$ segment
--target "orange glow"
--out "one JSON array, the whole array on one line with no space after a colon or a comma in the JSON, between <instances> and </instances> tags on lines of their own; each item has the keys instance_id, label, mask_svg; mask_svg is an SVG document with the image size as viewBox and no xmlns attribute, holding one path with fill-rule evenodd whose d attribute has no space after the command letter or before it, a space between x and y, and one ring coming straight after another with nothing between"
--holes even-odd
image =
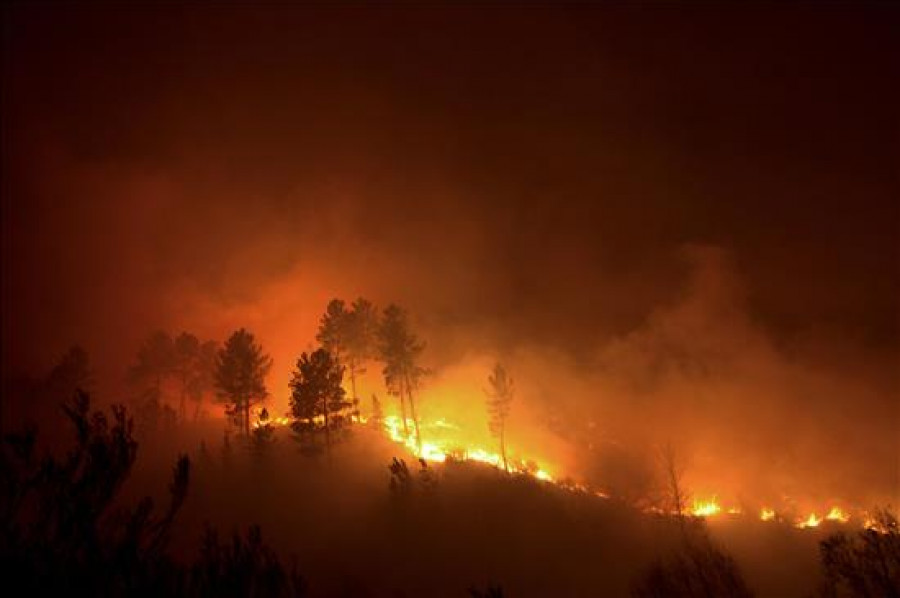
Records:
<instances>
[{"instance_id":1,"label":"orange glow","mask_svg":"<svg viewBox=\"0 0 900 598\"><path fill-rule=\"evenodd\" d=\"M712 499L705 501L694 500L691 510L692 514L699 517L708 517L716 515L721 512L721 508L717 502L717 498L713 495Z\"/></svg>"},{"instance_id":2,"label":"orange glow","mask_svg":"<svg viewBox=\"0 0 900 598\"><path fill-rule=\"evenodd\" d=\"M482 463L498 469L505 468L500 454L490 450L481 444L485 436L467 434L463 427L444 417L420 421L423 438L420 448L414 434L414 422L408 418L407 424L410 434L406 435L401 417L387 414L383 419L383 432L391 441L401 445L415 457L433 463L445 463L449 461L468 461ZM608 494L563 476L557 477L551 474L547 465L538 461L524 459L520 456L510 455L507 460L510 473L526 475L538 480L553 484L568 491L589 494L602 499L610 498ZM686 512L696 517L711 518L726 514L737 516L744 515L744 509L738 506L723 507L716 494L708 498L694 499ZM850 520L850 515L839 506L832 506L823 517L812 512L806 517L795 520L793 526L799 529L816 528L825 520L844 524ZM270 417L266 420L259 419L260 410L256 410L255 428L266 426L280 427L289 426L293 420L288 416ZM776 509L770 507L761 507L758 512L760 521L777 521ZM352 424L363 425L369 423L369 419L361 415L350 420ZM877 527L873 519L865 518L862 526L869 528ZM664 513L657 509L649 509L648 512Z\"/></svg>"},{"instance_id":3,"label":"orange glow","mask_svg":"<svg viewBox=\"0 0 900 598\"><path fill-rule=\"evenodd\" d=\"M818 527L822 520L815 513L811 513L805 520L799 520L795 523L795 527L801 529Z\"/></svg>"},{"instance_id":4,"label":"orange glow","mask_svg":"<svg viewBox=\"0 0 900 598\"><path fill-rule=\"evenodd\" d=\"M414 435L404 436L402 419L394 415L384 416L384 430L388 437L393 441L404 446L415 456L430 462L446 462L448 458L459 461L473 461L487 464L499 469L503 468L502 456L475 444L467 443L461 431L460 427L442 418L431 421L420 422L420 427L423 431L423 436L431 440L423 441L420 449ZM530 475L542 481L552 482L554 478L545 468L535 467L520 459L508 458L509 469L511 473L521 473ZM407 426L411 431L414 427L412 420L407 420Z\"/></svg>"},{"instance_id":5,"label":"orange glow","mask_svg":"<svg viewBox=\"0 0 900 598\"><path fill-rule=\"evenodd\" d=\"M842 522L843 523L848 521L850 517L843 511L838 507L834 505L825 517L825 520Z\"/></svg>"}]
</instances>

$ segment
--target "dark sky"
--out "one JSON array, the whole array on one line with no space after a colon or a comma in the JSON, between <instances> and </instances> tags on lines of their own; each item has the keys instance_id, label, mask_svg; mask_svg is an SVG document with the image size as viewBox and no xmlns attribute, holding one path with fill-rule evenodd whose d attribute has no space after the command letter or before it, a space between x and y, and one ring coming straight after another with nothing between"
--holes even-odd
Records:
<instances>
[{"instance_id":1,"label":"dark sky","mask_svg":"<svg viewBox=\"0 0 900 598\"><path fill-rule=\"evenodd\" d=\"M867 7L858 3L721 9L709 4L554 9L538 7L352 7L87 5L74 4L4 8L2 89L3 179L3 361L6 371L43 367L74 341L119 367L138 339L157 326L194 328L213 336L284 309L311 327L327 296L359 293L404 303L433 323L485 326L499 343L528 339L578 354L592 349L602 339L634 329L657 305L667 303L684 274L683 247L697 244L724 249L743 281L751 316L783 343L818 335L893 356L898 351L900 278L898 179L898 11L886 3ZM276 328L300 349L310 340L307 328L285 329L275 315ZM298 303L272 301L272 293L305 295Z\"/></svg>"}]
</instances>

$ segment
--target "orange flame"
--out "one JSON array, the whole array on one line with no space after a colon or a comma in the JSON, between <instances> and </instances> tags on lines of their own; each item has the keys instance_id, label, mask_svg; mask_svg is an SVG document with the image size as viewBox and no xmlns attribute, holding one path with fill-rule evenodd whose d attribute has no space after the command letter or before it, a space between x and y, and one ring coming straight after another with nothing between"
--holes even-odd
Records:
<instances>
[{"instance_id":1,"label":"orange flame","mask_svg":"<svg viewBox=\"0 0 900 598\"><path fill-rule=\"evenodd\" d=\"M795 523L795 527L801 529L818 527L822 520L815 513L811 513L805 520L799 520Z\"/></svg>"},{"instance_id":2,"label":"orange flame","mask_svg":"<svg viewBox=\"0 0 900 598\"><path fill-rule=\"evenodd\" d=\"M721 508L718 503L717 499L714 495L711 500L703 501L694 500L691 512L694 516L703 517L708 517L716 515L721 512Z\"/></svg>"},{"instance_id":3,"label":"orange flame","mask_svg":"<svg viewBox=\"0 0 900 598\"><path fill-rule=\"evenodd\" d=\"M826 520L837 521L843 523L847 522L849 519L849 515L848 515L838 507L834 505L825 517Z\"/></svg>"}]
</instances>

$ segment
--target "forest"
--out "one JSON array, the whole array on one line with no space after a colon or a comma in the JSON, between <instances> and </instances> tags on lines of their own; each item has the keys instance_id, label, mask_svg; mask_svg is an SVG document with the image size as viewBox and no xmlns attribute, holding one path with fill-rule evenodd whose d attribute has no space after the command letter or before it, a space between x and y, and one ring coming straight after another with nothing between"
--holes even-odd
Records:
<instances>
[{"instance_id":1,"label":"forest","mask_svg":"<svg viewBox=\"0 0 900 598\"><path fill-rule=\"evenodd\" d=\"M796 536L818 528L823 518L791 522L790 513L762 510L759 522L739 509L729 510L730 522L706 521L722 513L719 504L698 502L685 484L680 457L670 444L660 449L653 481L643 496L592 488L569 477L552 477L533 462L508 454L505 437L516 389L513 376L500 361L484 373L483 417L493 444L487 449L465 445L466 435L437 444L421 421L417 405L433 374L425 365L426 343L417 336L408 313L393 303L381 310L362 297L350 303L331 299L320 319L313 350L299 352L288 386L289 409L282 415L266 406L272 359L250 331L240 327L223 342L158 331L145 338L125 376L132 391L128 400L105 409L92 405L93 374L87 352L74 345L42 379L21 380L4 413L17 413L25 427L3 433L3 563L29 592L98 595L264 596L433 594L436 588L420 576L432 570L444 591L454 577L460 596L565 595L573 592L565 566L526 584L527 593L512 590L523 582L521 572L505 586L502 573L518 550L510 542L550 542L570 551L575 562L601 557L606 549L587 545L582 526L595 527L598 535L626 533L621 549L648 553L629 577L603 581L596 592L627 592L634 597L754 597L753 584L719 536L732 542L766 525L778 528L770 543L818 548L817 582L805 589L823 597L897 596L900 585L900 532L895 514L888 506L867 511L864 520L834 508L813 540ZM309 565L267 543L253 511L278 531L278 519L299 517L299 544L314 543L335 561ZM140 466L144 448L164 454L176 450L162 507L129 487L160 478ZM453 567L471 571L471 579L459 578L427 557L428 550L443 555L472 551L471 557L497 567L482 579L460 562ZM246 513L242 501L227 505L244 484L278 495ZM471 516L489 531L488 549L510 554L474 557L486 548L471 546ZM357 395L363 378L381 378L382 399L375 393L365 402ZM40 428L58 429L54 419L66 420L69 429L47 442ZM391 568L393 558L400 569L411 568L408 576L373 572L372 566ZM334 498L328 492L352 492L357 486L370 496ZM376 538L362 539L354 526L373 528ZM540 524L520 524L532 508ZM209 519L233 523L224 534ZM553 557L535 546L540 563ZM650 550L646 542L660 542L664 548Z\"/></svg>"},{"instance_id":2,"label":"forest","mask_svg":"<svg viewBox=\"0 0 900 598\"><path fill-rule=\"evenodd\" d=\"M34 2L14 0L0 4L0 570L4 596L118 596L385 598L900 598L900 205L897 185L900 4L885 2L388 2Z\"/></svg>"}]
</instances>

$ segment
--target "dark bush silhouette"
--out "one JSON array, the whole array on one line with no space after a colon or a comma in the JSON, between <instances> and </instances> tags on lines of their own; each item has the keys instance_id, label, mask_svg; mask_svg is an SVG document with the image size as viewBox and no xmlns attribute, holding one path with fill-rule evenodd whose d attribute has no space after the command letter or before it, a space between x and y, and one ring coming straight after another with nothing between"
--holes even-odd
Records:
<instances>
[{"instance_id":1,"label":"dark bush silhouette","mask_svg":"<svg viewBox=\"0 0 900 598\"><path fill-rule=\"evenodd\" d=\"M408 497L411 492L413 485L413 479L405 460L394 457L391 464L387 465L391 475L389 485L390 494L396 498Z\"/></svg>"},{"instance_id":2,"label":"dark bush silhouette","mask_svg":"<svg viewBox=\"0 0 900 598\"><path fill-rule=\"evenodd\" d=\"M736 563L730 555L713 544L705 529L706 528L683 528L684 532L680 550L665 559L661 559L651 565L632 585L632 597L637 598L751 598L753 594L747 586Z\"/></svg>"},{"instance_id":3,"label":"dark bush silhouette","mask_svg":"<svg viewBox=\"0 0 900 598\"><path fill-rule=\"evenodd\" d=\"M190 466L187 457L180 457L174 469L169 505L160 516L154 516L152 499L145 498L132 508L113 508L114 499L130 473L137 454L137 445L132 436L132 423L121 406L112 407L112 421L100 411L90 413L90 398L80 390L64 411L76 430L75 445L61 458L50 456L38 459L36 452L36 429L4 436L2 448L2 489L0 493L0 553L5 564L25 588L44 591L54 589L67 593L124 593L138 590L169 591L178 578L165 553L172 523L186 496Z\"/></svg>"},{"instance_id":4,"label":"dark bush silhouette","mask_svg":"<svg viewBox=\"0 0 900 598\"><path fill-rule=\"evenodd\" d=\"M132 435L133 423L122 406L113 406L111 420L101 411L90 412L90 397L81 390L63 410L75 429L75 445L61 457L49 455L38 458L36 428L4 435L0 449L0 571L6 579L14 579L23 595L184 596L300 596L306 587L294 566L288 572L273 551L262 542L259 528L250 528L246 540L236 534L230 544L220 544L214 529L207 530L200 554L193 564L187 566L172 559L167 547L175 518L187 496L190 462L186 456L179 457L174 468L168 506L156 514L151 498L144 498L134 507L117 506L115 501L135 462L138 446Z\"/></svg>"},{"instance_id":5,"label":"dark bush silhouette","mask_svg":"<svg viewBox=\"0 0 900 598\"><path fill-rule=\"evenodd\" d=\"M393 499L407 499L415 494L424 495L432 494L438 489L438 479L433 470L428 467L428 463L423 459L418 459L419 468L418 475L414 476L405 461L394 457L388 466L391 476L389 483L389 490Z\"/></svg>"},{"instance_id":6,"label":"dark bush silhouette","mask_svg":"<svg viewBox=\"0 0 900 598\"><path fill-rule=\"evenodd\" d=\"M297 573L295 564L287 571L275 553L263 543L260 528L255 525L248 530L245 540L240 534L234 533L230 542L221 543L218 534L214 529L208 527L203 539L200 557L191 572L191 594L199 596L228 597L304 596L306 588L305 580Z\"/></svg>"},{"instance_id":7,"label":"dark bush silhouette","mask_svg":"<svg viewBox=\"0 0 900 598\"><path fill-rule=\"evenodd\" d=\"M821 593L823 597L834 598L842 597L865 598L873 597L900 598L900 530L897 519L890 509L878 510L870 527L853 534L842 532L835 533L820 543L820 556L825 578Z\"/></svg>"}]
</instances>

